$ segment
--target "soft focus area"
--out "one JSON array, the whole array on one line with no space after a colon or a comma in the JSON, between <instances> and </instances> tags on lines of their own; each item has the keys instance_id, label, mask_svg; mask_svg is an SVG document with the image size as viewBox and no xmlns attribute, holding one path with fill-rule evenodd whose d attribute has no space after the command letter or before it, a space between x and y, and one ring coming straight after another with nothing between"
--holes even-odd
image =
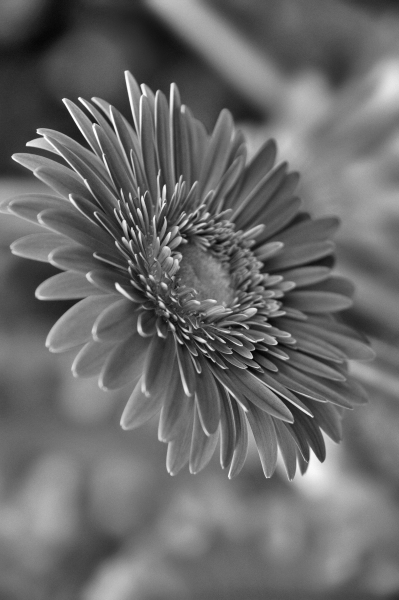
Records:
<instances>
[{"instance_id":1,"label":"soft focus area","mask_svg":"<svg viewBox=\"0 0 399 600\"><path fill-rule=\"evenodd\" d=\"M180 600L399 599L399 16L395 1L281 0L1 0L0 5L0 201L20 193L41 190L40 184L9 158L15 152L23 152L38 127L52 128L82 141L61 99L100 96L130 115L122 71L129 69L138 81L168 93L169 83L177 82L183 101L211 129L221 109L227 106L246 135L253 152L269 137L276 137L280 158L301 172L301 193L305 206L315 215L337 214L343 223L337 238L337 272L350 277L356 285L355 306L344 314L345 321L368 335L377 354L375 362L351 365L354 375L369 391L370 403L347 415L343 445L328 444L326 463L320 465L313 456L307 475L288 482L282 465L273 479L265 480L254 444L242 473L230 482L214 459L205 471L193 477L186 469L172 479L165 470L165 446L156 440L156 420L136 431L123 432L118 424L129 389L109 394L98 389L95 380L75 380L70 373L71 356L50 354L44 345L48 330L69 304L36 301L33 290L57 269L10 255L9 245L17 238L35 231L35 225L1 214L0 225L0 600Z\"/></svg>"}]
</instances>

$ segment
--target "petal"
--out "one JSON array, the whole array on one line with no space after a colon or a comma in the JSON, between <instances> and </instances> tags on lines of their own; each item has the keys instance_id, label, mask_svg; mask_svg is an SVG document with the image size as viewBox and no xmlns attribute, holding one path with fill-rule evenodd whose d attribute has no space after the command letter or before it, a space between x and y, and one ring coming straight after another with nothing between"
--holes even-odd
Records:
<instances>
[{"instance_id":1,"label":"petal","mask_svg":"<svg viewBox=\"0 0 399 600\"><path fill-rule=\"evenodd\" d=\"M195 371L193 363L190 357L190 353L184 345L180 345L175 339L175 349L182 383L184 391L187 396L193 396L195 392L197 379L197 375Z\"/></svg>"},{"instance_id":2,"label":"petal","mask_svg":"<svg viewBox=\"0 0 399 600\"><path fill-rule=\"evenodd\" d=\"M221 411L220 404L220 393L214 377L207 364L207 360L201 359L200 364L202 370L200 374L196 374L196 390L195 394L196 400L196 404L200 420L205 433L208 435L214 434L217 430L220 422L220 415Z\"/></svg>"},{"instance_id":3,"label":"petal","mask_svg":"<svg viewBox=\"0 0 399 600\"><path fill-rule=\"evenodd\" d=\"M298 289L299 288L318 283L327 279L330 275L331 271L328 267L318 266L310 266L306 267L302 267L294 268L290 270L284 272L284 279L288 281L293 281ZM271 243L277 243L276 241Z\"/></svg>"},{"instance_id":4,"label":"petal","mask_svg":"<svg viewBox=\"0 0 399 600\"><path fill-rule=\"evenodd\" d=\"M282 232L278 234L278 240L282 241L287 246L307 244L309 241L316 242L324 241L332 238L340 223L339 219L335 217L324 217L317 219L306 219L297 224L293 225Z\"/></svg>"},{"instance_id":5,"label":"petal","mask_svg":"<svg viewBox=\"0 0 399 600\"><path fill-rule=\"evenodd\" d=\"M136 81L129 71L125 71L126 82L130 104L136 130L138 132L140 131L139 120L139 111L141 92L139 87Z\"/></svg>"},{"instance_id":6,"label":"petal","mask_svg":"<svg viewBox=\"0 0 399 600\"><path fill-rule=\"evenodd\" d=\"M277 394L288 401L292 404L298 408L303 411L311 417L313 416L309 408L303 404L301 400L288 389L278 381L279 373L274 373L272 376L264 372L261 374L259 374L259 378L272 390Z\"/></svg>"},{"instance_id":7,"label":"petal","mask_svg":"<svg viewBox=\"0 0 399 600\"><path fill-rule=\"evenodd\" d=\"M61 269L74 271L84 273L90 271L99 266L99 262L94 257L92 251L80 245L69 242L69 245L58 248L49 253L48 259L51 264Z\"/></svg>"},{"instance_id":8,"label":"petal","mask_svg":"<svg viewBox=\"0 0 399 600\"><path fill-rule=\"evenodd\" d=\"M294 419L291 412L280 398L269 389L259 378L252 374L247 370L236 371L234 366L226 372L219 370L214 374L220 378L223 384L233 396L240 400L240 396L242 395L262 410L277 418L290 422Z\"/></svg>"},{"instance_id":9,"label":"petal","mask_svg":"<svg viewBox=\"0 0 399 600\"><path fill-rule=\"evenodd\" d=\"M139 379L126 405L121 418L121 427L126 430L134 429L140 426L146 422L152 417L160 411L163 401L162 395L149 397L142 392L142 383Z\"/></svg>"},{"instance_id":10,"label":"petal","mask_svg":"<svg viewBox=\"0 0 399 600\"><path fill-rule=\"evenodd\" d=\"M132 126L130 124L117 109L110 105L110 115L114 129L118 138L119 143L124 152L128 165L131 153L131 152L140 153L140 146L138 137Z\"/></svg>"},{"instance_id":11,"label":"petal","mask_svg":"<svg viewBox=\"0 0 399 600\"><path fill-rule=\"evenodd\" d=\"M117 389L125 385L139 376L141 376L146 353L148 349L149 341L141 336L135 331L130 337L116 345L106 361L100 375L99 382L100 387L106 390Z\"/></svg>"},{"instance_id":12,"label":"petal","mask_svg":"<svg viewBox=\"0 0 399 600\"><path fill-rule=\"evenodd\" d=\"M128 337L132 332L136 330L137 320L137 309L135 304L128 300L123 299L115 302L115 296L112 304L103 310L96 319L92 327L92 332L93 338L97 341L120 341Z\"/></svg>"},{"instance_id":13,"label":"petal","mask_svg":"<svg viewBox=\"0 0 399 600\"><path fill-rule=\"evenodd\" d=\"M246 197L241 196L242 200L238 206L236 206L231 218L236 224L237 229L242 229L251 224L253 219L259 211L264 210L275 193L282 184L287 176L287 170L288 164L285 162L274 167L270 172L266 173L255 187L251 189Z\"/></svg>"},{"instance_id":14,"label":"petal","mask_svg":"<svg viewBox=\"0 0 399 600\"><path fill-rule=\"evenodd\" d=\"M49 333L46 340L46 346L53 352L62 352L71 348L85 343L92 339L91 333L92 325L98 314L102 312L114 299L107 295L105 296L90 296L82 300L69 309L56 323L52 328Z\"/></svg>"},{"instance_id":15,"label":"petal","mask_svg":"<svg viewBox=\"0 0 399 600\"><path fill-rule=\"evenodd\" d=\"M12 198L9 202L9 212L17 216L33 223L37 224L37 215L45 209L57 207L68 208L70 205L63 198L44 194L26 194ZM73 207L69 207L72 211Z\"/></svg>"},{"instance_id":16,"label":"petal","mask_svg":"<svg viewBox=\"0 0 399 600\"><path fill-rule=\"evenodd\" d=\"M303 371L325 378L337 381L346 381L346 376L338 370L329 365L325 364L325 363L297 350L293 350L286 348L285 350L290 359L290 364Z\"/></svg>"},{"instance_id":17,"label":"petal","mask_svg":"<svg viewBox=\"0 0 399 600\"><path fill-rule=\"evenodd\" d=\"M262 410L253 405L246 415L254 436L261 462L264 473L267 478L270 478L273 474L275 470L277 461L277 442L276 431L271 417Z\"/></svg>"},{"instance_id":18,"label":"petal","mask_svg":"<svg viewBox=\"0 0 399 600\"><path fill-rule=\"evenodd\" d=\"M42 167L38 168L34 171L34 175L45 184L65 198L69 198L69 194L76 194L87 198L88 200L92 200L90 193L80 178L75 172L68 168L63 167L62 169L58 167Z\"/></svg>"},{"instance_id":19,"label":"petal","mask_svg":"<svg viewBox=\"0 0 399 600\"><path fill-rule=\"evenodd\" d=\"M305 399L305 402L309 404L314 415L314 418L320 428L336 443L340 442L342 438L342 417L335 405L328 403L320 403Z\"/></svg>"},{"instance_id":20,"label":"petal","mask_svg":"<svg viewBox=\"0 0 399 600\"><path fill-rule=\"evenodd\" d=\"M261 197L257 199L255 197L253 202L246 211L245 215L241 215L240 222L240 228L252 227L258 224L267 222L270 213L278 207L281 211L292 198L299 181L299 174L295 172L287 173L282 179L276 174L276 181L272 183L272 179L275 179L271 175L267 185L262 192Z\"/></svg>"},{"instance_id":21,"label":"petal","mask_svg":"<svg viewBox=\"0 0 399 600\"><path fill-rule=\"evenodd\" d=\"M101 150L92 129L92 122L80 108L74 103L67 99L63 99L64 103L82 134L93 150L100 158L101 154Z\"/></svg>"},{"instance_id":22,"label":"petal","mask_svg":"<svg viewBox=\"0 0 399 600\"><path fill-rule=\"evenodd\" d=\"M286 363L282 363L279 368L282 375L290 380L286 382L286 386L295 391L302 393L315 400L325 402L330 402L349 409L353 408L353 402L351 390L349 386L349 382L337 382L329 380L328 382L315 376L310 376L305 373ZM308 392L302 392L299 387L302 386ZM296 383L300 384L297 386Z\"/></svg>"},{"instance_id":23,"label":"petal","mask_svg":"<svg viewBox=\"0 0 399 600\"><path fill-rule=\"evenodd\" d=\"M220 441L220 460L222 468L226 468L230 465L232 460L236 442L235 437L235 420L230 398L227 392L224 389L220 391L221 402Z\"/></svg>"},{"instance_id":24,"label":"petal","mask_svg":"<svg viewBox=\"0 0 399 600\"><path fill-rule=\"evenodd\" d=\"M160 441L169 442L180 435L180 430L185 428L188 417L192 412L193 399L185 395L178 370L174 368L169 386L163 391L164 405L161 412L158 431L158 437Z\"/></svg>"},{"instance_id":25,"label":"petal","mask_svg":"<svg viewBox=\"0 0 399 600\"><path fill-rule=\"evenodd\" d=\"M199 184L198 193L201 198L204 198L208 192L216 187L222 177L225 170L231 144L233 132L233 121L230 112L225 109L220 113L211 137L209 146L204 160L199 178Z\"/></svg>"},{"instance_id":26,"label":"petal","mask_svg":"<svg viewBox=\"0 0 399 600\"><path fill-rule=\"evenodd\" d=\"M273 422L276 430L276 432L278 445L281 453L286 470L288 478L291 482L295 476L297 463L297 458L296 445L292 437L284 425L284 424L277 420Z\"/></svg>"},{"instance_id":27,"label":"petal","mask_svg":"<svg viewBox=\"0 0 399 600\"><path fill-rule=\"evenodd\" d=\"M88 281L104 292L112 293L116 293L117 289L116 286L117 282L121 287L126 287L130 285L130 281L127 275L119 270L109 269L107 265L97 265L98 268L89 271L86 275Z\"/></svg>"},{"instance_id":28,"label":"petal","mask_svg":"<svg viewBox=\"0 0 399 600\"><path fill-rule=\"evenodd\" d=\"M176 184L174 170L174 163L172 157L172 146L171 133L169 119L169 108L166 98L162 92L158 91L156 95L155 104L155 128L159 160L159 165L167 190L168 198L172 194Z\"/></svg>"},{"instance_id":29,"label":"petal","mask_svg":"<svg viewBox=\"0 0 399 600\"><path fill-rule=\"evenodd\" d=\"M84 275L80 273L70 272L64 272L53 276L46 280L36 289L35 295L40 300L63 300L81 298L92 295L103 295L104 292L90 284Z\"/></svg>"},{"instance_id":30,"label":"petal","mask_svg":"<svg viewBox=\"0 0 399 600\"><path fill-rule=\"evenodd\" d=\"M231 479L239 474L245 462L248 449L248 434L247 425L242 408L233 399L232 406L235 420L236 438L236 444L228 475L229 479Z\"/></svg>"},{"instance_id":31,"label":"petal","mask_svg":"<svg viewBox=\"0 0 399 600\"><path fill-rule=\"evenodd\" d=\"M115 342L100 343L93 341L86 343L78 353L72 365L73 376L86 378L94 376L99 374L105 361L115 346Z\"/></svg>"},{"instance_id":32,"label":"petal","mask_svg":"<svg viewBox=\"0 0 399 600\"><path fill-rule=\"evenodd\" d=\"M326 457L326 451L324 439L318 425L314 419L310 419L302 413L295 410L295 422L290 426L295 432L298 437L305 437L309 445L315 454L319 461L323 462Z\"/></svg>"},{"instance_id":33,"label":"petal","mask_svg":"<svg viewBox=\"0 0 399 600\"><path fill-rule=\"evenodd\" d=\"M34 233L19 239L12 243L10 247L13 254L21 257L44 262L49 262L49 254L56 249L70 244L70 240L66 237L55 233Z\"/></svg>"},{"instance_id":34,"label":"petal","mask_svg":"<svg viewBox=\"0 0 399 600\"><path fill-rule=\"evenodd\" d=\"M274 139L270 139L265 142L257 153L246 167L242 183L239 189L233 189L229 197L226 199L225 208L232 208L237 202L241 202L242 198L246 198L265 176L274 165L277 153L277 147Z\"/></svg>"},{"instance_id":35,"label":"petal","mask_svg":"<svg viewBox=\"0 0 399 600\"><path fill-rule=\"evenodd\" d=\"M85 148L68 136L56 131L49 129L39 129L38 133L44 136L44 137L64 159L80 176L83 180L87 179L90 181L95 177L104 182L109 189L112 189L107 172L102 162L97 155Z\"/></svg>"},{"instance_id":36,"label":"petal","mask_svg":"<svg viewBox=\"0 0 399 600\"><path fill-rule=\"evenodd\" d=\"M191 400L190 404L191 410L185 423L185 428L181 429L179 437L174 438L168 445L166 461L166 467L170 475L176 475L185 465L189 461L193 424L193 404Z\"/></svg>"},{"instance_id":37,"label":"petal","mask_svg":"<svg viewBox=\"0 0 399 600\"><path fill-rule=\"evenodd\" d=\"M121 150L118 142L114 143L110 140L101 127L95 124L93 127L97 140L103 152L108 169L115 187L118 192L122 189L126 196L126 197L130 194L135 195L137 190L133 173L126 159L121 160L120 156ZM95 195L100 198L101 191ZM87 177L88 181L91 183L92 178Z\"/></svg>"},{"instance_id":38,"label":"petal","mask_svg":"<svg viewBox=\"0 0 399 600\"><path fill-rule=\"evenodd\" d=\"M161 338L156 335L153 336L146 356L143 372L143 390L148 394L156 394L164 392L169 386L173 373L177 367L175 349L173 336L169 334L166 339Z\"/></svg>"},{"instance_id":39,"label":"petal","mask_svg":"<svg viewBox=\"0 0 399 600\"><path fill-rule=\"evenodd\" d=\"M71 239L80 244L88 247L95 251L100 251L104 250L113 253L114 251L114 241L100 228L76 211L73 213L69 211L54 209L47 209L39 214L38 220L41 224L56 232L71 238Z\"/></svg>"},{"instance_id":40,"label":"petal","mask_svg":"<svg viewBox=\"0 0 399 600\"><path fill-rule=\"evenodd\" d=\"M313 242L296 246L286 247L284 249L279 255L274 257L267 262L267 271L270 272L279 271L313 262L331 254L334 252L335 246L333 242L329 241L324 241L322 242Z\"/></svg>"},{"instance_id":41,"label":"petal","mask_svg":"<svg viewBox=\"0 0 399 600\"><path fill-rule=\"evenodd\" d=\"M154 144L154 125L153 118L149 104L149 100L145 96L141 96L140 103L140 142L142 150L144 168L146 173L148 184L148 188L153 202L155 203L158 199L157 177L158 175L159 167Z\"/></svg>"},{"instance_id":42,"label":"petal","mask_svg":"<svg viewBox=\"0 0 399 600\"><path fill-rule=\"evenodd\" d=\"M214 453L219 437L218 431L211 435L205 434L198 414L198 410L194 410L194 419L189 462L190 473L195 474L199 472L208 464Z\"/></svg>"},{"instance_id":43,"label":"petal","mask_svg":"<svg viewBox=\"0 0 399 600\"><path fill-rule=\"evenodd\" d=\"M318 314L323 313L328 313L340 311L349 308L353 303L351 299L344 295L330 292L318 291L293 291L288 294L285 301L286 305L300 311L314 313Z\"/></svg>"},{"instance_id":44,"label":"petal","mask_svg":"<svg viewBox=\"0 0 399 600\"><path fill-rule=\"evenodd\" d=\"M347 326L332 320L312 316L307 322L306 329L317 337L330 343L339 350L345 353L348 358L360 360L370 360L374 358L375 354L371 347L367 345L367 341Z\"/></svg>"},{"instance_id":45,"label":"petal","mask_svg":"<svg viewBox=\"0 0 399 600\"><path fill-rule=\"evenodd\" d=\"M290 197L282 206L273 204L268 206L267 215L264 222L264 228L262 232L257 238L257 243L262 243L267 240L279 241L277 233L281 231L291 223L297 215L302 205L301 199L297 197Z\"/></svg>"}]
</instances>

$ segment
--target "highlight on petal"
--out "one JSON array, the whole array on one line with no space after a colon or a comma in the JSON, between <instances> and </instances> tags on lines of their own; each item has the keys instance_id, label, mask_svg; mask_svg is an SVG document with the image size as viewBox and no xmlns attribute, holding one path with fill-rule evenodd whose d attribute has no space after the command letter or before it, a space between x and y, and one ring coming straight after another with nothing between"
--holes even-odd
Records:
<instances>
[{"instance_id":1,"label":"highlight on petal","mask_svg":"<svg viewBox=\"0 0 399 600\"><path fill-rule=\"evenodd\" d=\"M2 202L1 211L43 226L46 231L29 235L11 244L15 255L50 263L63 271L43 282L35 293L40 300L70 299L78 301L54 324L45 342L53 353L76 349L72 370L76 377L97 377L100 388L115 389L130 385L130 395L120 421L123 429L134 429L157 415L159 440L167 444L166 468L173 476L186 466L195 474L208 464L220 444L220 463L230 478L238 475L246 461L249 428L254 436L265 477L274 475L279 451L289 479L306 470L312 452L321 462L325 457L324 433L337 443L341 438L343 413L366 401L364 391L349 373L348 360L369 360L374 356L365 338L340 321L338 313L352 305L354 288L349 281L332 273L335 247L332 238L339 223L335 217L311 218L296 195L298 174L290 171L287 163L276 163L277 145L269 139L249 162L244 135L236 129L230 112L223 110L210 134L182 103L177 87L172 84L169 103L164 94L138 85L130 73L125 74L132 116L129 120L103 99L80 100L82 107L69 100L63 100L81 135L80 142L53 130L38 129L39 138L28 143L33 152L16 154L13 158L49 187L49 194L30 193Z\"/></svg>"}]
</instances>

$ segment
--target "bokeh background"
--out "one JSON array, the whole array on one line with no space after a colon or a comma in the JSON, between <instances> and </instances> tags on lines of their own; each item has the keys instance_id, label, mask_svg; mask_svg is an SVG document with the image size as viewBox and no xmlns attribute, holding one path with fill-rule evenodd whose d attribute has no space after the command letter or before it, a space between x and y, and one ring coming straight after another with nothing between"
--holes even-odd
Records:
<instances>
[{"instance_id":1,"label":"bokeh background","mask_svg":"<svg viewBox=\"0 0 399 600\"><path fill-rule=\"evenodd\" d=\"M265 480L254 447L239 478L229 482L215 460L199 475L168 476L164 467L166 447L157 441L155 422L133 432L121 432L118 421L129 390L108 394L97 389L95 381L72 379L69 356L51 355L43 346L47 331L68 304L35 301L34 288L56 270L10 255L9 244L35 227L2 214L0 224L0 600L210 600L356 599L399 598L399 9L396 1L276 0L0 0L0 199L41 188L9 156L23 150L38 126L56 129L80 139L60 99L101 96L128 114L123 71L128 68L139 81L166 92L171 81L177 82L184 102L211 128L223 106L229 108L246 134L253 152L269 136L277 137L281 156L302 172L301 193L305 204L315 215L338 214L343 222L337 239L338 271L353 278L357 288L356 303L344 319L368 334L378 355L373 364L351 365L354 375L369 389L370 404L347 415L343 445L329 444L326 462L322 466L312 459L308 474L289 484L282 469L270 480Z\"/></svg>"}]
</instances>

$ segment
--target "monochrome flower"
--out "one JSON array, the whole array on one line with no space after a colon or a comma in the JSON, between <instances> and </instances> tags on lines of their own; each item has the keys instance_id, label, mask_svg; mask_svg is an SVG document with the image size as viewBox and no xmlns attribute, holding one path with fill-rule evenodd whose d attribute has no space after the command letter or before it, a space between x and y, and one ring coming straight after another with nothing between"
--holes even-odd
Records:
<instances>
[{"instance_id":1,"label":"monochrome flower","mask_svg":"<svg viewBox=\"0 0 399 600\"><path fill-rule=\"evenodd\" d=\"M334 217L311 219L295 194L298 178L284 163L276 164L275 141L267 141L252 160L247 161L245 140L228 111L222 111L211 135L181 102L177 88L172 84L169 105L163 93L140 87L128 72L127 82L134 127L114 108L101 99L81 100L86 112L68 100L64 102L89 146L83 146L63 134L47 129L37 130L41 137L28 145L51 152L68 164L30 153L13 156L56 194L32 193L9 200L7 211L46 227L46 232L32 234L13 243L11 251L20 256L49 262L64 271L43 282L36 291L38 299L79 299L52 327L46 345L55 353L77 348L72 368L74 375L84 377L97 376L101 388L114 389L130 384L132 391L122 416L122 428L133 429L160 412L158 438L168 444L167 469L173 475L187 463L194 474L207 465L220 439L220 461L231 477L241 471L247 452L249 423L266 477L273 475L279 447L290 480L295 475L297 462L304 473L312 450L320 461L325 457L324 433L339 442L342 413L365 400L361 387L348 374L347 359L368 359L373 355L363 338L336 318L335 313L351 306L352 284L332 272L334 245L330 238L339 224Z\"/></svg>"}]
</instances>

